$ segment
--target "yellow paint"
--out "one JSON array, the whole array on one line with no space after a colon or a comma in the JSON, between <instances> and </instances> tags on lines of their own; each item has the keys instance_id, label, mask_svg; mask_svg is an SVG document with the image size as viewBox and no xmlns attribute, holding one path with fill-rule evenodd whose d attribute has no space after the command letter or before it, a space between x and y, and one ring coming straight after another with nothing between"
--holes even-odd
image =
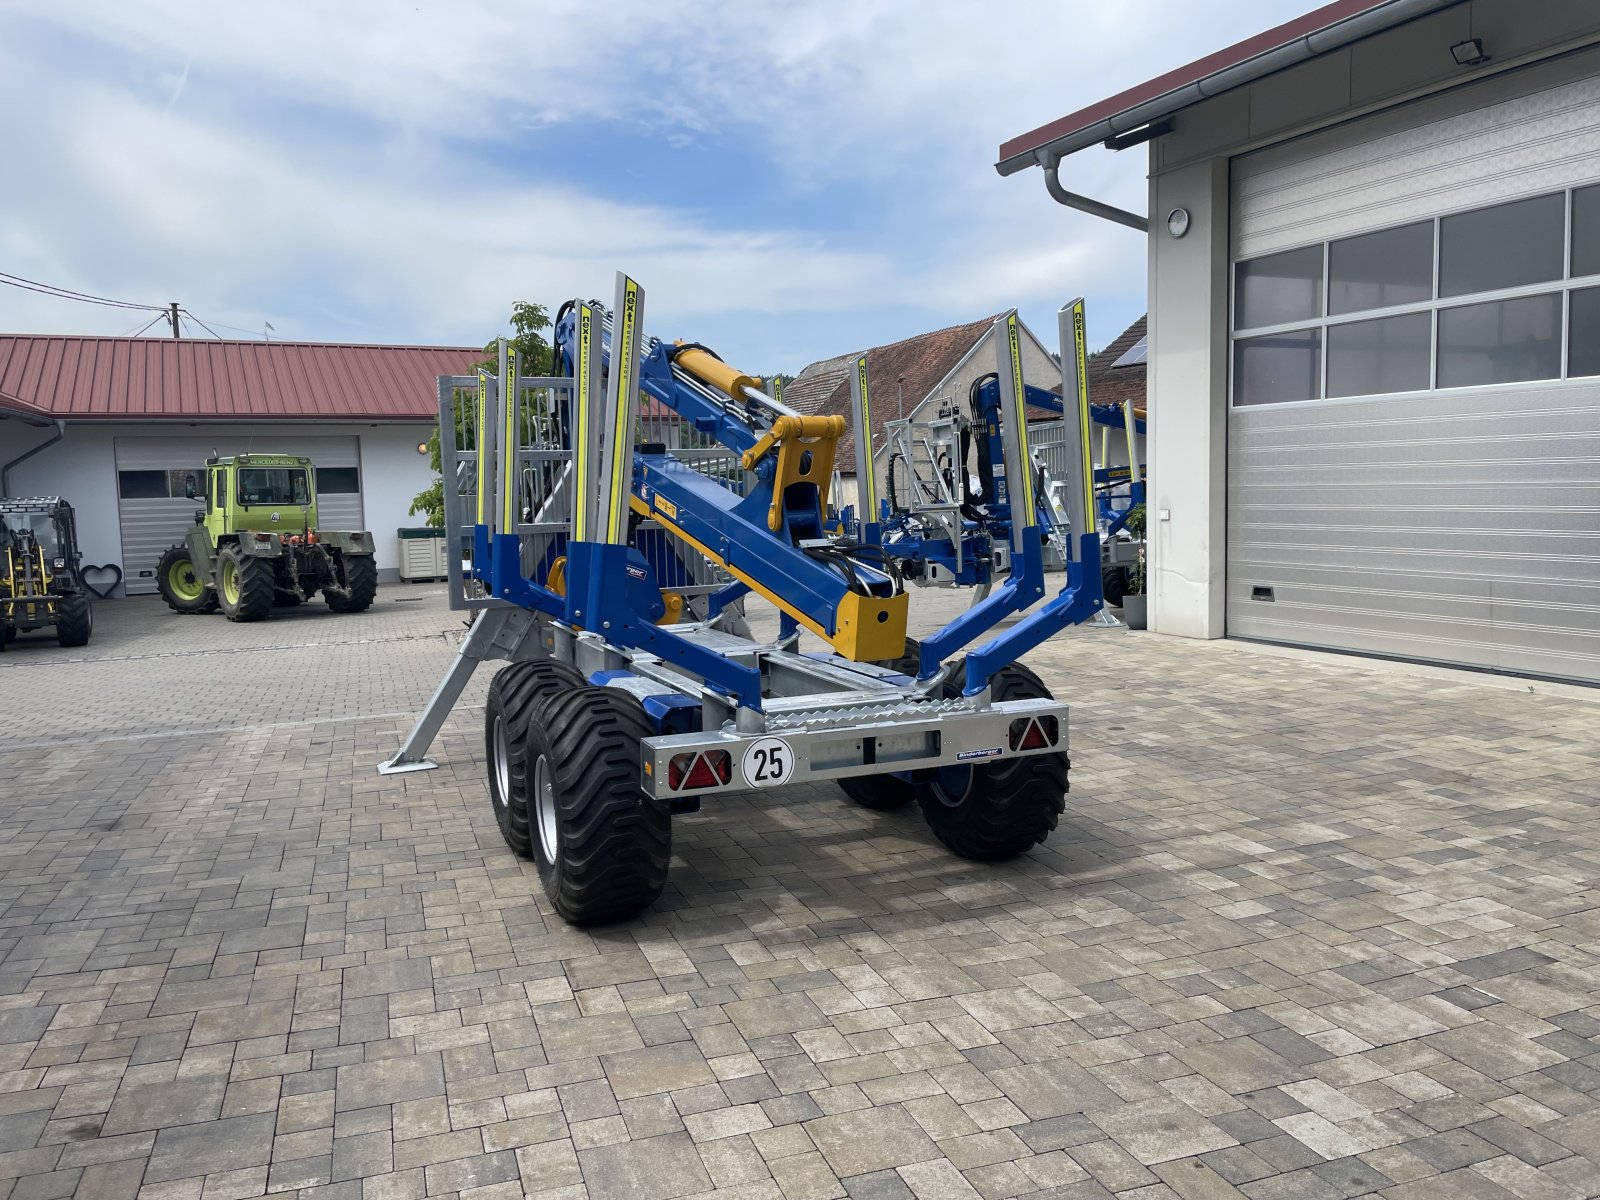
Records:
<instances>
[{"instance_id":1,"label":"yellow paint","mask_svg":"<svg viewBox=\"0 0 1600 1200\"><path fill-rule=\"evenodd\" d=\"M760 391L760 379L740 372L703 349L692 347L678 352L673 358L674 363L699 380L723 392L732 398L741 400L745 399L743 388L750 387Z\"/></svg>"},{"instance_id":2,"label":"yellow paint","mask_svg":"<svg viewBox=\"0 0 1600 1200\"><path fill-rule=\"evenodd\" d=\"M1098 529L1097 511L1091 458L1090 425L1090 404L1087 380L1087 354L1084 304L1080 299L1071 306L1078 399L1080 442L1082 449L1083 493L1085 508L1083 523L1074 532L1079 534Z\"/></svg>"},{"instance_id":3,"label":"yellow paint","mask_svg":"<svg viewBox=\"0 0 1600 1200\"><path fill-rule=\"evenodd\" d=\"M588 304L579 304L577 324L578 332L576 383L573 405L576 416L574 434L574 469L573 538L581 542L590 539L587 524L589 501L595 490L591 464L589 460L589 423L592 418L590 407L594 368L593 359L595 313Z\"/></svg>"},{"instance_id":4,"label":"yellow paint","mask_svg":"<svg viewBox=\"0 0 1600 1200\"><path fill-rule=\"evenodd\" d=\"M622 308L614 323L612 370L614 379L619 381L611 447L612 464L606 541L614 545L623 542L627 507L623 499L632 474L633 416L637 394L629 394L633 374L639 301L639 284L625 276Z\"/></svg>"},{"instance_id":5,"label":"yellow paint","mask_svg":"<svg viewBox=\"0 0 1600 1200\"><path fill-rule=\"evenodd\" d=\"M858 397L858 428L866 444L857 448L858 462L866 464L861 473L866 478L857 480L865 500L857 517L864 522L876 522L878 518L878 498L871 442L872 430L870 411L867 360L866 355L857 357L855 366Z\"/></svg>"},{"instance_id":6,"label":"yellow paint","mask_svg":"<svg viewBox=\"0 0 1600 1200\"><path fill-rule=\"evenodd\" d=\"M1018 447L1020 452L1020 488L1015 487L1008 471L1007 483L1008 497L1014 490L1021 493L1022 528L1033 526L1036 522L1033 467L1028 444L1025 392L1020 345L1020 322L1014 311L1007 318L1007 337L1011 363L1012 385L1014 392ZM1015 509L1015 498L1011 501Z\"/></svg>"},{"instance_id":7,"label":"yellow paint","mask_svg":"<svg viewBox=\"0 0 1600 1200\"><path fill-rule=\"evenodd\" d=\"M685 599L683 595L663 588L660 595L665 606L665 613L656 623L659 627L678 623L682 618L685 608Z\"/></svg>"},{"instance_id":8,"label":"yellow paint","mask_svg":"<svg viewBox=\"0 0 1600 1200\"><path fill-rule=\"evenodd\" d=\"M517 475L518 449L521 442L518 417L519 401L517 382L517 351L509 344L506 348L506 373L504 393L505 414L501 461L502 485L504 496L501 532L514 533L516 525L516 500L520 489Z\"/></svg>"},{"instance_id":9,"label":"yellow paint","mask_svg":"<svg viewBox=\"0 0 1600 1200\"><path fill-rule=\"evenodd\" d=\"M838 652L853 661L875 661L896 659L904 655L909 607L909 594L903 592L897 596L886 598L849 593L841 601L836 613L837 633L830 641Z\"/></svg>"},{"instance_id":10,"label":"yellow paint","mask_svg":"<svg viewBox=\"0 0 1600 1200\"><path fill-rule=\"evenodd\" d=\"M489 448L491 426L489 418L487 401L488 389L488 374L484 369L478 369L476 440L477 468L477 524L486 524L488 511L486 498L490 474L489 463L492 453Z\"/></svg>"},{"instance_id":11,"label":"yellow paint","mask_svg":"<svg viewBox=\"0 0 1600 1200\"><path fill-rule=\"evenodd\" d=\"M820 511L826 512L838 438L843 434L846 423L844 417L836 416L781 416L755 446L743 454L740 464L749 471L776 446L778 454L768 518L769 529L776 533L781 527L782 499L786 488L797 483L811 483L818 488Z\"/></svg>"}]
</instances>

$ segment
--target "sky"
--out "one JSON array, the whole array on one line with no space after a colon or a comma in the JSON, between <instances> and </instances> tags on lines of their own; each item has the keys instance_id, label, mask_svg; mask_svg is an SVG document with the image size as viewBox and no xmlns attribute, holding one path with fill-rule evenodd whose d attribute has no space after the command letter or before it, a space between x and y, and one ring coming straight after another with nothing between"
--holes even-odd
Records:
<instances>
[{"instance_id":1,"label":"sky","mask_svg":"<svg viewBox=\"0 0 1600 1200\"><path fill-rule=\"evenodd\" d=\"M0 210L0 272L107 297L160 305L173 299L224 336L309 340L478 345L504 331L512 302L611 296L617 269L644 285L649 332L706 343L749 373L797 372L804 364L1015 307L1048 346L1056 345L1055 310L1080 293L1087 298L1091 345L1104 345L1145 309L1143 236L1054 204L1037 169L1003 179L992 168L1000 142L1312 8L1311 0L840 0L541 0L359 1L196 4L190 0L9 0L0 12L0 152L7 184ZM0 287L0 332L133 333L146 316ZM1062 175L1073 190L1143 212L1147 155L1093 149L1068 160Z\"/></svg>"}]
</instances>

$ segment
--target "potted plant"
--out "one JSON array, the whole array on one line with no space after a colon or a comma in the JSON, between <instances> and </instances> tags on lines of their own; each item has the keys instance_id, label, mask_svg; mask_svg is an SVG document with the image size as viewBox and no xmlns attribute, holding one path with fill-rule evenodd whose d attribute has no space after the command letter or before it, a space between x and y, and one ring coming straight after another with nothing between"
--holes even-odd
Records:
<instances>
[{"instance_id":1,"label":"potted plant","mask_svg":"<svg viewBox=\"0 0 1600 1200\"><path fill-rule=\"evenodd\" d=\"M1127 590L1122 599L1123 620L1130 629L1147 629L1145 510L1141 503L1135 507L1123 527L1137 538L1138 544L1135 562L1129 569Z\"/></svg>"}]
</instances>

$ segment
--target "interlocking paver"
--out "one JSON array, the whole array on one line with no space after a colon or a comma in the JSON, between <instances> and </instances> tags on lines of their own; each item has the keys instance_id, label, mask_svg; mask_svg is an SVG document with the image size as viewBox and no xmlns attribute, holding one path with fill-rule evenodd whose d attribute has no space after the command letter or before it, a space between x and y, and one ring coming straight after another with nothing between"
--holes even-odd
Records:
<instances>
[{"instance_id":1,"label":"interlocking paver","mask_svg":"<svg viewBox=\"0 0 1600 1200\"><path fill-rule=\"evenodd\" d=\"M465 1196L809 1196L1304 1197L1587 1196L1600 1174L1600 932L1592 888L1600 847L1592 812L1600 766L1594 702L1346 661L1084 630L1045 645L1029 660L1073 707L1074 789L1055 837L1014 864L978 865L949 858L909 811L868 814L826 786L729 798L678 822L669 892L642 919L596 932L568 929L543 904L531 867L504 851L482 793L481 676L441 735L437 773L382 779L371 772L438 680L460 628L434 588L388 588L368 615L331 620L313 605L257 627L171 617L148 600L103 606L94 644L74 653L19 641L0 665L0 1197L229 1200L281 1189L327 1200ZM918 594L918 620L934 624L960 597Z\"/></svg>"}]
</instances>

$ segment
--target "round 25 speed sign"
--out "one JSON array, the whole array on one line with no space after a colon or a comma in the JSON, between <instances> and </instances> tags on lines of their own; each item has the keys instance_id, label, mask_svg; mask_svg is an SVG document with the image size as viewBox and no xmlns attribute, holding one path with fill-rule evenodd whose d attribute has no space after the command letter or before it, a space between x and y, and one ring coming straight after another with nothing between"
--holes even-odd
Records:
<instances>
[{"instance_id":1,"label":"round 25 speed sign","mask_svg":"<svg viewBox=\"0 0 1600 1200\"><path fill-rule=\"evenodd\" d=\"M741 762L743 774L752 787L770 787L782 785L791 777L796 761L791 748L782 738L764 737L750 744L744 752Z\"/></svg>"}]
</instances>

